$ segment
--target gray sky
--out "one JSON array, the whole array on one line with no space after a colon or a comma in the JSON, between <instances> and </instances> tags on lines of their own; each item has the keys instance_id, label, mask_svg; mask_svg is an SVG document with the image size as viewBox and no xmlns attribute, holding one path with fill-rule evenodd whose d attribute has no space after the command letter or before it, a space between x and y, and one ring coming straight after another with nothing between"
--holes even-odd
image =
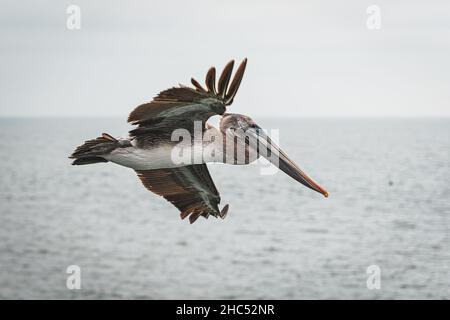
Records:
<instances>
[{"instance_id":1,"label":"gray sky","mask_svg":"<svg viewBox=\"0 0 450 320\"><path fill-rule=\"evenodd\" d=\"M133 107L152 98L157 92L179 83L188 84L191 76L203 81L205 73L212 64L221 69L228 60L248 57L249 63L241 88L230 111L256 116L280 115L301 116L450 116L450 1L366 1L362 0L330 1L240 1L236 0L218 1L98 1L45 1L3 0L0 12L0 116L126 116ZM81 30L66 29L67 6L76 3L81 9ZM367 7L374 4L381 8L381 30L370 30L366 27Z\"/></svg>"}]
</instances>

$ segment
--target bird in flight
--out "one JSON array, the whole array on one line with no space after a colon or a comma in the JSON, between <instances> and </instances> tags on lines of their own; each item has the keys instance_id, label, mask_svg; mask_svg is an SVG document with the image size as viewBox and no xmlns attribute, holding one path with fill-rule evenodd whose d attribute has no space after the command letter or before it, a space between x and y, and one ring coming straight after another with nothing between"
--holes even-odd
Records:
<instances>
[{"instance_id":1,"label":"bird in flight","mask_svg":"<svg viewBox=\"0 0 450 320\"><path fill-rule=\"evenodd\" d=\"M235 165L249 164L262 156L291 177L307 187L328 197L328 193L297 166L265 133L249 116L227 113L227 107L232 104L242 80L248 59L243 59L232 80L233 60L226 65L216 85L216 69L211 66L206 75L205 88L192 77L191 82L194 88L181 85L162 91L150 102L136 107L129 115L128 122L137 127L129 132L129 138L115 138L105 133L95 139L89 140L77 148L69 158L74 159L72 165L82 165L105 162L111 162L134 169L144 186L150 191L163 197L178 209L182 219L189 217L190 223L194 223L200 216L207 218L211 215L215 217L225 218L229 208L228 204L219 210L221 198L208 170L206 163L218 162ZM218 129L206 122L213 115L222 115Z\"/></svg>"}]
</instances>

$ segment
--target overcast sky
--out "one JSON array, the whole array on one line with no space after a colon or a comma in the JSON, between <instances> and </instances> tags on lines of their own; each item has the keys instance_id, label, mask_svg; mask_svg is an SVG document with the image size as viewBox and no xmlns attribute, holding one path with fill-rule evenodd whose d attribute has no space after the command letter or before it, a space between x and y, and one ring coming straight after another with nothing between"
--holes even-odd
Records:
<instances>
[{"instance_id":1,"label":"overcast sky","mask_svg":"<svg viewBox=\"0 0 450 320\"><path fill-rule=\"evenodd\" d=\"M249 58L248 67L240 90L230 111L257 116L450 116L450 1L372 1L356 0L334 1L244 1L238 0L216 1L122 1L100 0L46 1L2 0L0 14L0 116L126 116L133 107L152 98L159 91L179 83L188 84L191 76L203 81L205 73L212 64L221 69L228 60ZM371 30L366 27L367 7L374 4L381 8L381 30ZM66 9L72 3L81 8L81 30L68 30Z\"/></svg>"}]
</instances>

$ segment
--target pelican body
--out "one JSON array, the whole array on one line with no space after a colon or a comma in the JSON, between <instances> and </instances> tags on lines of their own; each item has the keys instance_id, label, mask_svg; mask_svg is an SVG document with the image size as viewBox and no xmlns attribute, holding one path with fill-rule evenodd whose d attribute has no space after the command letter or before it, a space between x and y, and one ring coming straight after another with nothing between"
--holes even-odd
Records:
<instances>
[{"instance_id":1,"label":"pelican body","mask_svg":"<svg viewBox=\"0 0 450 320\"><path fill-rule=\"evenodd\" d=\"M247 62L245 58L238 68L230 85L234 61L230 61L225 67L216 85L216 71L214 67L210 68L206 76L206 89L192 78L193 88L182 86L171 88L161 92L150 102L136 107L129 115L128 122L138 126L129 132L129 137L125 139L117 139L106 133L95 139L89 140L75 150L70 158L75 159L72 164L79 165L106 162L111 162L133 169L147 189L163 197L179 209L181 218L189 217L190 224L195 222L200 215L206 218L210 216L225 218L228 211L228 204L219 210L220 196L206 166L207 163L219 162L234 165L245 165L253 162L262 156L297 181L309 188L322 194L327 197L328 193L300 169L265 133L250 117L239 114L226 113L227 107L232 104L244 74ZM222 115L219 128L212 127L207 121L213 115Z\"/></svg>"}]
</instances>

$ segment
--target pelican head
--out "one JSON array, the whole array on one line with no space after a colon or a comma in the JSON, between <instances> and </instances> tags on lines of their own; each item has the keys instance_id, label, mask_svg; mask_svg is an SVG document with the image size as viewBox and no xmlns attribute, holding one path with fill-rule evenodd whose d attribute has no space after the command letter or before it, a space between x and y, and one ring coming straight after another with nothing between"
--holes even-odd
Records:
<instances>
[{"instance_id":1,"label":"pelican head","mask_svg":"<svg viewBox=\"0 0 450 320\"><path fill-rule=\"evenodd\" d=\"M238 143L249 145L250 147L257 151L258 155L261 155L288 175L305 186L324 195L326 197L328 197L328 192L312 179L298 167L296 163L289 158L284 151L271 140L266 134L262 128L258 126L254 120L247 116L239 114L224 113L220 123L220 131L227 137L231 137Z\"/></svg>"}]
</instances>

